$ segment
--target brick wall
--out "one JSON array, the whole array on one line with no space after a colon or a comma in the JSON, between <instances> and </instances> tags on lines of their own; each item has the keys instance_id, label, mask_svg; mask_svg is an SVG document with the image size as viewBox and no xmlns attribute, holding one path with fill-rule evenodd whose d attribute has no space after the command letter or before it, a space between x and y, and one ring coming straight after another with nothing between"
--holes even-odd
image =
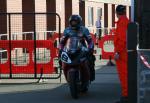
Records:
<instances>
[{"instance_id":1,"label":"brick wall","mask_svg":"<svg viewBox=\"0 0 150 103\"><path fill-rule=\"evenodd\" d=\"M72 0L72 14L79 14L79 0Z\"/></svg>"},{"instance_id":2,"label":"brick wall","mask_svg":"<svg viewBox=\"0 0 150 103\"><path fill-rule=\"evenodd\" d=\"M108 28L111 28L112 26L112 4L108 4Z\"/></svg>"},{"instance_id":3,"label":"brick wall","mask_svg":"<svg viewBox=\"0 0 150 103\"><path fill-rule=\"evenodd\" d=\"M36 31L46 31L47 27L46 26L47 24L46 19L46 15L36 15ZM46 12L46 0L36 0L35 5L35 12ZM41 33L38 33L38 35L37 39L39 39L39 38L43 40L44 40L44 38L43 34L44 36L43 32L39 32Z\"/></svg>"},{"instance_id":4,"label":"brick wall","mask_svg":"<svg viewBox=\"0 0 150 103\"><path fill-rule=\"evenodd\" d=\"M22 12L22 0L7 0L7 12L12 12L10 13L15 12Z\"/></svg>"},{"instance_id":5,"label":"brick wall","mask_svg":"<svg viewBox=\"0 0 150 103\"><path fill-rule=\"evenodd\" d=\"M11 15L11 33L21 33L22 31L22 15ZM7 0L7 12L12 13L18 12L22 12L22 1L20 0ZM7 31L8 33L8 29L7 27Z\"/></svg>"},{"instance_id":6,"label":"brick wall","mask_svg":"<svg viewBox=\"0 0 150 103\"><path fill-rule=\"evenodd\" d=\"M6 34L7 32L7 16L5 15L1 16L3 15L0 15L0 23L3 23L1 24L0 25L0 34ZM0 0L0 12L4 13L7 12L7 4L5 0Z\"/></svg>"},{"instance_id":7,"label":"brick wall","mask_svg":"<svg viewBox=\"0 0 150 103\"><path fill-rule=\"evenodd\" d=\"M102 8L102 27L104 27L104 4L103 2L85 1L85 26L90 28L91 32L96 32L94 31L95 27L95 23L97 19L97 8ZM65 28L65 0L56 0L56 13L58 13L60 15L61 19L61 27L62 33ZM22 12L22 0L6 0L7 2L7 12ZM22 16L14 16L13 20L11 24L16 26L12 26L12 32L22 32L23 27L22 20ZM36 20L38 21L36 25L36 30L41 31L45 31L47 27L47 23L51 23L46 21L46 16L36 16ZM35 0L35 12L46 12L49 6L46 6L46 1L49 1L47 0ZM89 26L88 23L88 8L89 6L93 7L94 12L93 19L94 19L93 21L94 25L93 26ZM79 14L79 0L72 0L72 14ZM112 9L112 4L108 4L108 27L112 27ZM56 18L56 31L58 31L58 18ZM129 18L129 6L127 6L127 15ZM115 17L115 21L117 21L117 17ZM115 8L117 5L116 3ZM67 8L68 10L70 9L68 8ZM26 0L28 1L30 0ZM68 20L67 21L68 23ZM7 31L8 33L8 30Z\"/></svg>"},{"instance_id":8,"label":"brick wall","mask_svg":"<svg viewBox=\"0 0 150 103\"><path fill-rule=\"evenodd\" d=\"M61 32L63 32L65 28L65 21L64 23L65 19L65 17L64 13L65 15L65 10L64 5L65 1L63 0L56 0L56 13L58 13L60 15L61 19ZM56 23L57 25L58 26L58 17ZM58 29L58 27L56 28ZM58 31L57 29L56 31Z\"/></svg>"}]
</instances>

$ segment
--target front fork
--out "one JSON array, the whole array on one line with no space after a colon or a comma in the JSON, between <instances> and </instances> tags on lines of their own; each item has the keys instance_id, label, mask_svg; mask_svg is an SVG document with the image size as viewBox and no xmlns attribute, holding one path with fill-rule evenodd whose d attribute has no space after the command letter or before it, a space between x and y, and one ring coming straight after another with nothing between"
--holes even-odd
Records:
<instances>
[{"instance_id":1,"label":"front fork","mask_svg":"<svg viewBox=\"0 0 150 103\"><path fill-rule=\"evenodd\" d=\"M72 74L75 75L76 82L79 83L81 79L80 78L80 71L76 69L72 68L67 71L68 73L66 74L70 73L68 74ZM69 76L69 75L67 75L67 80L69 83L70 79L68 76Z\"/></svg>"}]
</instances>

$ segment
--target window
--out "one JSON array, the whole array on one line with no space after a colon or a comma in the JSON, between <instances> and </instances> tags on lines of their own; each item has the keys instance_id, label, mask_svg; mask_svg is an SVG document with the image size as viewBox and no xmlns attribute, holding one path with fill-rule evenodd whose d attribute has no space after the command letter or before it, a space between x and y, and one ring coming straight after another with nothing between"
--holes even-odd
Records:
<instances>
[{"instance_id":1,"label":"window","mask_svg":"<svg viewBox=\"0 0 150 103\"><path fill-rule=\"evenodd\" d=\"M97 11L97 17L98 19L101 15L102 17L102 8L98 8Z\"/></svg>"},{"instance_id":2,"label":"window","mask_svg":"<svg viewBox=\"0 0 150 103\"><path fill-rule=\"evenodd\" d=\"M93 26L94 22L93 24L93 7L88 7L88 24L89 26Z\"/></svg>"}]
</instances>

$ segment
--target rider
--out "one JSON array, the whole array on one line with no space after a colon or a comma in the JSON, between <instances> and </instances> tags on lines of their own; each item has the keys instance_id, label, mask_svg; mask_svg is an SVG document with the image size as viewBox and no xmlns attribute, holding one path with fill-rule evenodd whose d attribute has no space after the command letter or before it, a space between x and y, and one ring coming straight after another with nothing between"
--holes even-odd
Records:
<instances>
[{"instance_id":1,"label":"rider","mask_svg":"<svg viewBox=\"0 0 150 103\"><path fill-rule=\"evenodd\" d=\"M86 27L82 26L82 20L81 16L77 15L72 15L71 17L70 15L69 22L69 27L67 27L64 31L63 35L60 42L60 51L62 51L68 39L72 37L78 37L83 41L81 42L85 47L86 43L85 40L87 41L88 47L88 51L89 53L87 54L93 54L94 44L92 40L91 36L88 29ZM90 78L90 73L88 65L87 67L87 62L91 61L90 60L86 61L83 64L84 69L83 67L81 71L83 85L89 82L90 79L92 82L93 77L92 79L92 75ZM64 66L63 64L62 67L64 71L65 76L67 79L67 70Z\"/></svg>"}]
</instances>

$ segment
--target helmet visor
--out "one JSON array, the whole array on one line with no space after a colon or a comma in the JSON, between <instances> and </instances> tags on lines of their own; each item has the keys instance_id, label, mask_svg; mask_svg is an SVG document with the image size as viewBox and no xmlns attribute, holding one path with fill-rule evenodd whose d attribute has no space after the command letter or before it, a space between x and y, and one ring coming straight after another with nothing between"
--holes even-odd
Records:
<instances>
[{"instance_id":1,"label":"helmet visor","mask_svg":"<svg viewBox=\"0 0 150 103\"><path fill-rule=\"evenodd\" d=\"M74 20L72 20L71 22L70 20L70 24L73 28L74 27L78 26L78 21Z\"/></svg>"}]
</instances>

